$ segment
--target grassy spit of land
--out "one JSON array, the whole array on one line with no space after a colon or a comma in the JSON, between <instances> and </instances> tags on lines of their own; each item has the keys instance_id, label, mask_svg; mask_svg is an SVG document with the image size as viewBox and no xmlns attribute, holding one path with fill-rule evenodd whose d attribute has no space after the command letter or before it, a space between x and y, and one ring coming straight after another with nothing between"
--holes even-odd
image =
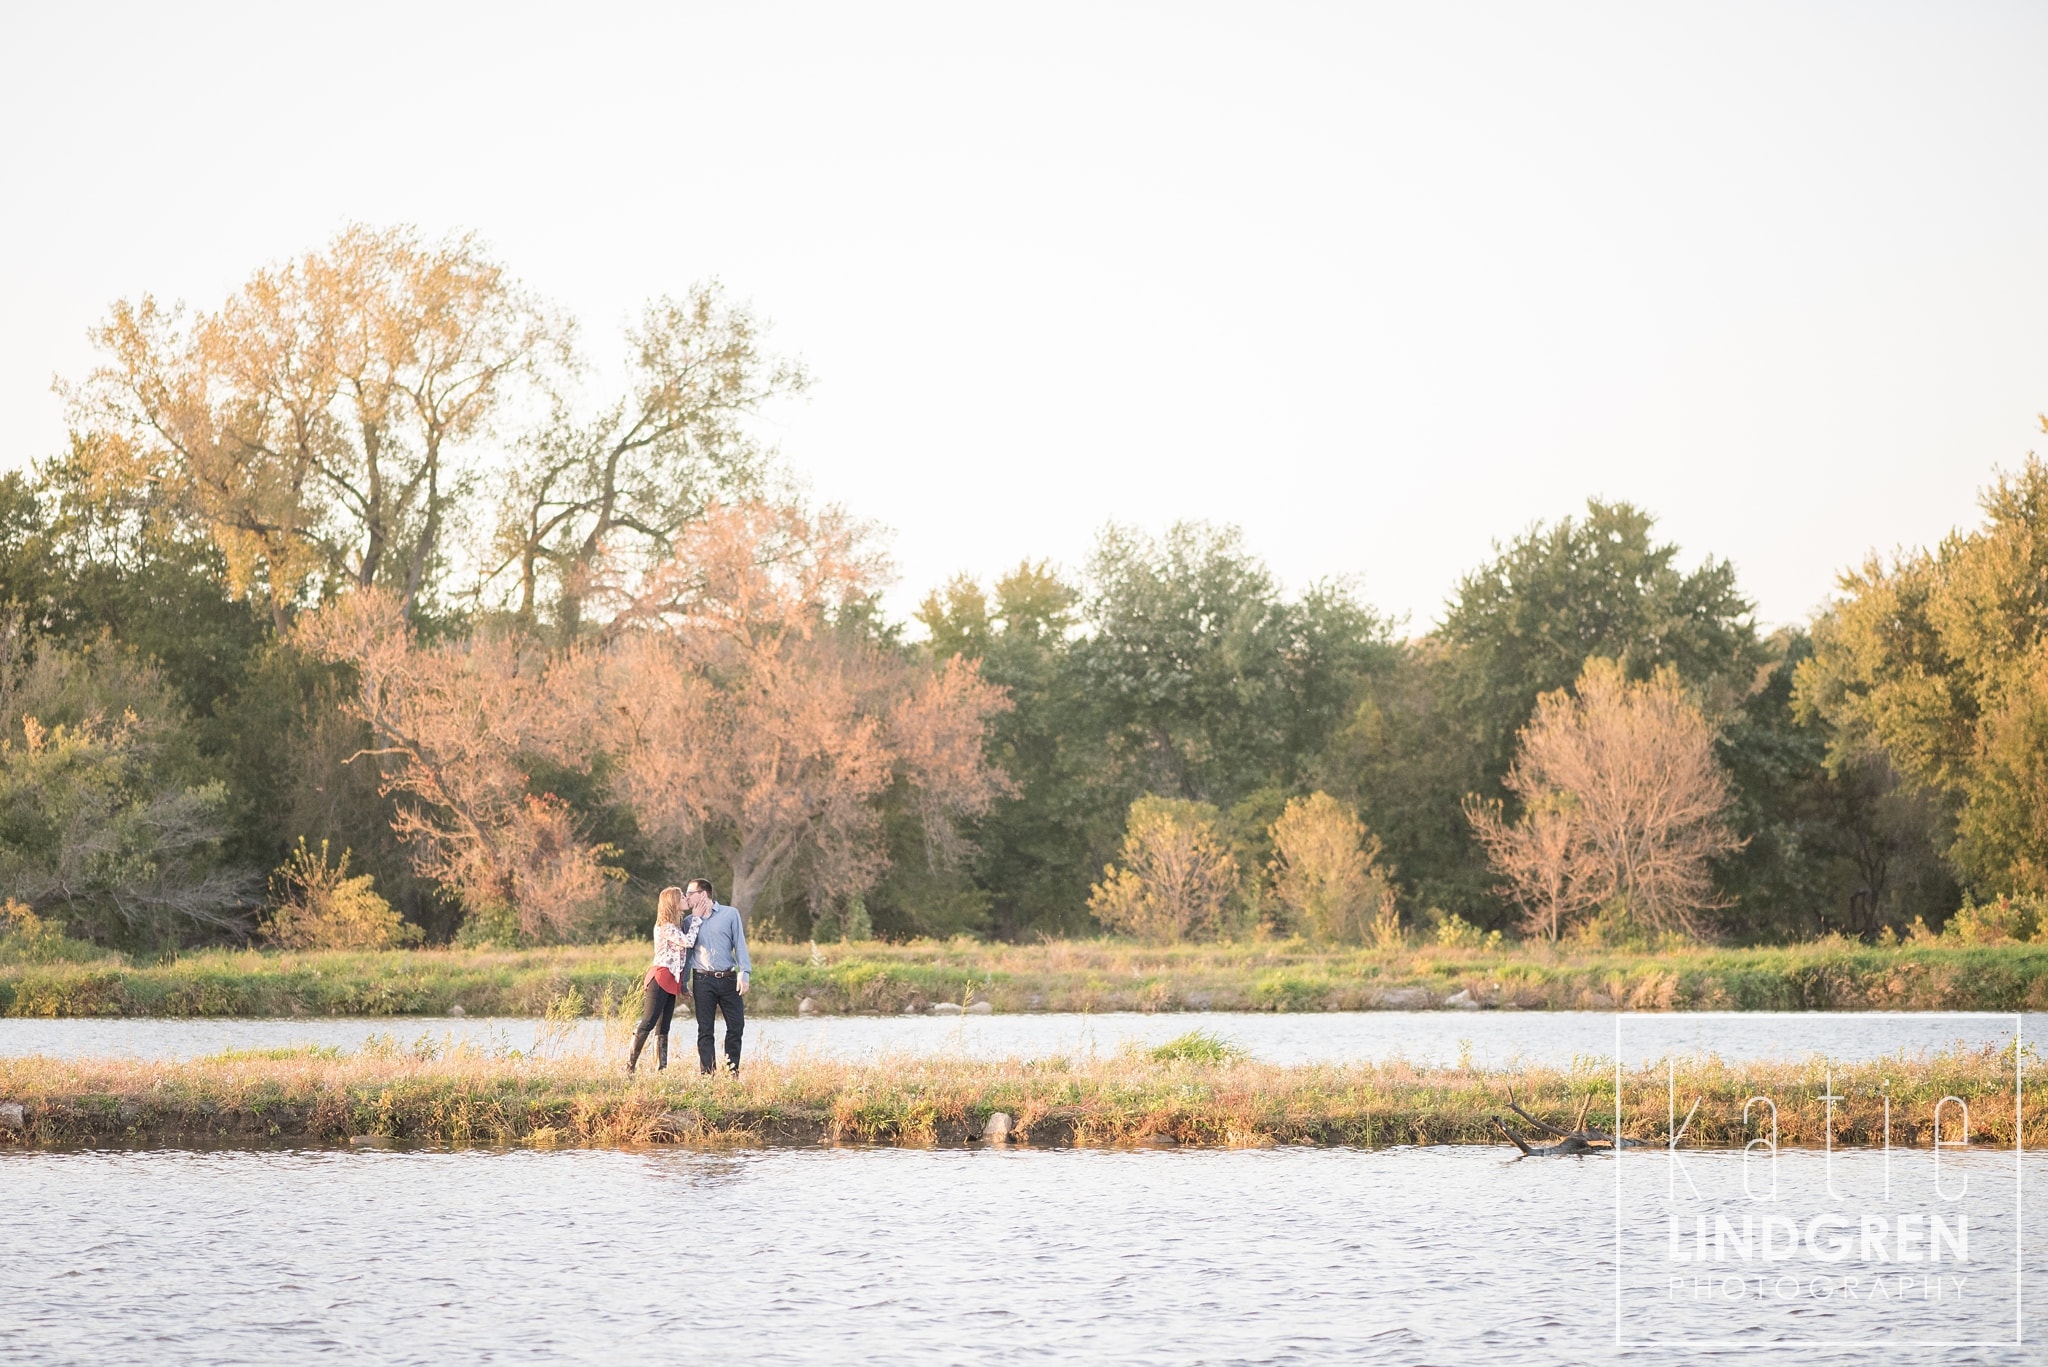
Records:
<instances>
[{"instance_id":1,"label":"grassy spit of land","mask_svg":"<svg viewBox=\"0 0 2048 1367\"><path fill-rule=\"evenodd\" d=\"M1617 1079L1611 1067L1487 1071L1388 1064L1284 1067L1248 1061L1225 1050L1166 1047L1103 1058L988 1061L922 1057L854 1063L808 1058L751 1064L737 1077L697 1075L693 1067L628 1078L615 1057L529 1058L389 1047L346 1056L323 1050L281 1050L172 1063L0 1057L0 1146L336 1143L632 1145L667 1142L744 1145L833 1142L923 1145L969 1142L999 1110L1015 1120L1014 1142L1049 1144L1169 1143L1214 1146L1504 1143L1491 1119L1504 1114L1507 1087L1534 1113L1567 1128L1589 1098L1593 1124L1612 1120ZM1818 1147L1824 1123L1823 1093L1833 1084L1836 1145L1877 1145L1885 1132L1884 1098L1890 1097L1892 1144L1925 1148L1941 1097L1967 1099L1971 1141L2009 1147L2016 1123L2011 1052L1989 1051L1857 1064L1680 1062L1676 1079L1678 1114L1701 1099L1686 1134L1690 1146L1735 1146L1764 1132L1742 1124L1743 1103L1757 1094L1773 1098L1781 1144ZM1623 1133L1660 1144L1670 1100L1668 1071L1652 1065L1622 1074ZM2027 1078L2027 1143L2048 1141L2048 1085ZM1943 1116L1943 1143L1961 1139L1961 1114L1952 1104Z\"/></svg>"},{"instance_id":2,"label":"grassy spit of land","mask_svg":"<svg viewBox=\"0 0 2048 1367\"><path fill-rule=\"evenodd\" d=\"M2048 1010L2048 945L1872 947L1842 940L1770 948L1695 948L1655 953L1520 946L1492 950L1444 948L1326 949L1289 941L1150 947L1112 941L1065 941L1019 946L960 940L947 942L759 945L750 1008L761 1014L791 1014L807 999L822 1013L892 1013L985 1002L996 1011L1299 1011L1436 1008L1695 1010ZM483 1014L536 1016L572 992L585 1004L636 992L648 957L644 945L627 944L546 949L349 952L209 951L140 966L111 955L56 962L10 962L0 955L0 1015L233 1017Z\"/></svg>"}]
</instances>

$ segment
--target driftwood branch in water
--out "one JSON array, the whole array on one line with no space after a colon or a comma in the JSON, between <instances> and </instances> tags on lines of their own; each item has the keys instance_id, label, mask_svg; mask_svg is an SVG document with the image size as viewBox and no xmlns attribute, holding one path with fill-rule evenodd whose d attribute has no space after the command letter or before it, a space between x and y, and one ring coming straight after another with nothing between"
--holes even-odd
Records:
<instances>
[{"instance_id":1,"label":"driftwood branch in water","mask_svg":"<svg viewBox=\"0 0 2048 1367\"><path fill-rule=\"evenodd\" d=\"M1532 1156L1534 1151L1522 1139L1509 1129L1498 1116L1492 1116L1491 1120L1504 1136L1520 1150L1523 1156Z\"/></svg>"},{"instance_id":2,"label":"driftwood branch in water","mask_svg":"<svg viewBox=\"0 0 2048 1367\"><path fill-rule=\"evenodd\" d=\"M1516 1099L1511 1084L1507 1088L1507 1107L1534 1128L1560 1138L1565 1137L1574 1132L1559 1128L1529 1113Z\"/></svg>"},{"instance_id":3,"label":"driftwood branch in water","mask_svg":"<svg viewBox=\"0 0 2048 1367\"><path fill-rule=\"evenodd\" d=\"M1571 1156L1609 1152L1607 1148L1590 1144L1583 1135L1575 1133L1567 1134L1555 1144L1531 1146L1509 1129L1497 1115L1492 1118L1494 1125L1520 1150L1522 1157Z\"/></svg>"},{"instance_id":4,"label":"driftwood branch in water","mask_svg":"<svg viewBox=\"0 0 2048 1367\"><path fill-rule=\"evenodd\" d=\"M1589 1128L1585 1122L1593 1100L1590 1091L1584 1098L1572 1128L1567 1130L1543 1120L1527 1111L1514 1096L1511 1085L1507 1090L1507 1107L1533 1128L1556 1138L1558 1143L1531 1147L1510 1131L1499 1117L1493 1117L1494 1123L1521 1151L1524 1156L1563 1156L1611 1152L1614 1148L1640 1146L1640 1141L1616 1137L1596 1127Z\"/></svg>"}]
</instances>

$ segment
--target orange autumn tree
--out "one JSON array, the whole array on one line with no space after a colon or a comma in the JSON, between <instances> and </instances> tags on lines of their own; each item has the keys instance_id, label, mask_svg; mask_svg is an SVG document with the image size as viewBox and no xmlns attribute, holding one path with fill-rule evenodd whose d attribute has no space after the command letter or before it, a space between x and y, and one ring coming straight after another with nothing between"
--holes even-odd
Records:
<instances>
[{"instance_id":1,"label":"orange autumn tree","mask_svg":"<svg viewBox=\"0 0 2048 1367\"><path fill-rule=\"evenodd\" d=\"M406 620L398 593L364 588L301 618L295 633L301 647L322 658L352 665L359 685L346 710L367 725L375 741L354 762L370 759L382 764L384 792L405 794L393 830L412 847L416 869L459 898L469 916L511 914L527 939L562 938L572 934L603 900L612 872L601 862L602 851L583 838L573 810L554 794L530 792L530 769L521 759L557 744L579 701L552 696L546 657L523 639L481 635L445 645L422 646Z\"/></svg>"},{"instance_id":2,"label":"orange autumn tree","mask_svg":"<svg viewBox=\"0 0 2048 1367\"><path fill-rule=\"evenodd\" d=\"M886 866L880 801L899 784L921 819L931 858L941 861L958 849L957 824L983 814L1009 783L985 758L983 739L988 719L1010 703L969 661L954 659L935 669L878 641L860 625L883 566L843 515L757 502L710 509L679 543L677 554L630 585L611 586L624 605L603 639L565 660L557 692L598 699L584 743L589 755L603 754L611 795L635 812L642 833L672 853L678 875L702 856L724 865L733 901L747 909L773 888L802 889L815 908L872 886Z\"/></svg>"},{"instance_id":3,"label":"orange autumn tree","mask_svg":"<svg viewBox=\"0 0 2048 1367\"><path fill-rule=\"evenodd\" d=\"M1710 931L1710 915L1725 904L1714 888L1712 861L1742 846L1727 820L1732 791L1714 750L1714 730L1669 668L1641 681L1628 679L1618 662L1590 659L1573 690L1542 694L1504 784L1525 809L1518 821L1507 822L1500 803L1467 798L1466 813L1505 891L1525 910L1525 928L1556 940L1575 918L1611 905L1649 930L1697 937Z\"/></svg>"},{"instance_id":4,"label":"orange autumn tree","mask_svg":"<svg viewBox=\"0 0 2048 1367\"><path fill-rule=\"evenodd\" d=\"M870 888L888 866L882 824L885 798L918 816L934 864L960 853L959 823L981 815L1009 783L983 756L987 720L1009 702L964 659L934 668L863 627L881 565L842 515L753 503L712 509L681 539L678 553L644 571L626 558L592 598L616 610L597 638L558 656L527 635L482 633L436 646L419 642L390 591L362 589L303 617L295 633L303 649L354 668L358 687L348 706L373 737L361 757L381 764L384 790L407 796L393 827L413 848L416 867L459 899L470 915L512 912L524 938L566 938L594 914L614 877L575 809L554 794L534 791L534 766L542 760L590 775L629 814L674 876L722 865L732 899L745 909L778 890L806 893L814 908Z\"/></svg>"}]
</instances>

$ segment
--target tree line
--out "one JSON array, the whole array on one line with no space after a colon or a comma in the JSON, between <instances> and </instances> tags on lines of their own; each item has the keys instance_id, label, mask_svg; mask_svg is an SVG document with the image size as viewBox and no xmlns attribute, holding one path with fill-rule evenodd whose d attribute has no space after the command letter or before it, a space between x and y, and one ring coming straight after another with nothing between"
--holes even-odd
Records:
<instances>
[{"instance_id":1,"label":"tree line","mask_svg":"<svg viewBox=\"0 0 2048 1367\"><path fill-rule=\"evenodd\" d=\"M1456 585L1438 622L1410 633L1337 581L1288 594L1233 528L1187 523L1154 535L1111 523L1075 570L1040 562L934 589L908 624L882 610L887 561L867 528L790 490L756 420L810 381L715 284L651 302L621 340L611 388L598 386L578 327L525 289L475 240L355 227L303 257L263 269L211 312L121 300L94 331L98 365L60 385L73 429L67 449L0 479L0 894L77 935L134 950L257 936L276 943L541 942L638 933L650 889L707 868L768 928L795 937L1127 933L1156 939L1281 933L1368 944L1407 936L1770 940L1933 933L1955 914L2032 933L2048 878L2048 471L2032 459L1985 492L1981 527L1845 573L1837 600L1805 627L1762 633L1727 561L1687 565L1644 510L1608 501L1510 537Z\"/></svg>"}]
</instances>

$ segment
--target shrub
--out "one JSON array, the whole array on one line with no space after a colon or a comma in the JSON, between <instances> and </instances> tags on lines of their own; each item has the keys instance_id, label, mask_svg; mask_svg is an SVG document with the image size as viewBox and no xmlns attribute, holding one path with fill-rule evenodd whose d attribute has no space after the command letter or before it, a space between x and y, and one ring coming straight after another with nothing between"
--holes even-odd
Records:
<instances>
[{"instance_id":1,"label":"shrub","mask_svg":"<svg viewBox=\"0 0 2048 1367\"><path fill-rule=\"evenodd\" d=\"M38 916L27 904L10 899L0 904L0 962L39 964L100 958L106 952L85 942L67 937L61 926Z\"/></svg>"},{"instance_id":2,"label":"shrub","mask_svg":"<svg viewBox=\"0 0 2048 1367\"><path fill-rule=\"evenodd\" d=\"M316 855L301 836L294 852L272 876L271 889L276 905L264 923L264 934L272 943L287 949L381 949L415 944L422 938L419 928L404 922L390 904L373 890L371 875L347 876L351 852L344 849L338 861L330 862L329 843L323 839Z\"/></svg>"},{"instance_id":3,"label":"shrub","mask_svg":"<svg viewBox=\"0 0 2048 1367\"><path fill-rule=\"evenodd\" d=\"M1287 927L1317 941L1387 946L1399 942L1400 930L1394 890L1387 872L1377 863L1382 845L1353 813L1325 792L1289 801L1281 817L1269 829L1277 855L1270 865L1274 895L1292 923Z\"/></svg>"},{"instance_id":4,"label":"shrub","mask_svg":"<svg viewBox=\"0 0 2048 1367\"><path fill-rule=\"evenodd\" d=\"M1466 920L1456 912L1445 916L1436 926L1435 940L1438 945L1446 947L1496 949L1502 944L1502 934L1497 930L1486 932Z\"/></svg>"},{"instance_id":5,"label":"shrub","mask_svg":"<svg viewBox=\"0 0 2048 1367\"><path fill-rule=\"evenodd\" d=\"M1218 809L1208 804L1145 795L1132 803L1122 847L1123 867L1105 866L1105 880L1092 888L1088 909L1108 927L1154 943L1196 938L1214 938L1227 928L1229 902L1237 887L1238 867L1217 831Z\"/></svg>"},{"instance_id":6,"label":"shrub","mask_svg":"<svg viewBox=\"0 0 2048 1367\"><path fill-rule=\"evenodd\" d=\"M1990 902L1979 904L1966 895L1962 907L1949 919L1940 936L1943 941L1968 945L1992 945L2041 942L2048 937L2048 899L2038 894L2019 893L1999 896Z\"/></svg>"},{"instance_id":7,"label":"shrub","mask_svg":"<svg viewBox=\"0 0 2048 1367\"><path fill-rule=\"evenodd\" d=\"M1583 948L1600 948L1639 952L1651 950L1662 944L1679 945L1689 942L1682 936L1662 937L1640 919L1625 898L1614 897L1601 904L1591 915L1572 925L1566 937L1571 942Z\"/></svg>"}]
</instances>

